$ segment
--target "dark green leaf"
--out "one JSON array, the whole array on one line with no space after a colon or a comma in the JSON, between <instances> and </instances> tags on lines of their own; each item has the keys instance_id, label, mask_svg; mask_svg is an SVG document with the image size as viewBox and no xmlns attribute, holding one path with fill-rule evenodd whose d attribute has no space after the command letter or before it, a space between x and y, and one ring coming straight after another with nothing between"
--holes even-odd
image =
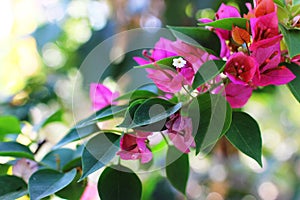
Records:
<instances>
[{"instance_id":1,"label":"dark green leaf","mask_svg":"<svg viewBox=\"0 0 300 200\"><path fill-rule=\"evenodd\" d=\"M188 154L183 153L179 151L174 147L170 146L167 151L166 164L167 164L166 169L167 178L175 188L184 194L185 194L188 179L189 175L189 161Z\"/></svg>"},{"instance_id":2,"label":"dark green leaf","mask_svg":"<svg viewBox=\"0 0 300 200\"><path fill-rule=\"evenodd\" d=\"M90 174L96 171L106 165L114 158L116 154L119 149L119 142L120 136L112 133L100 133L94 137L89 140L84 149L82 155L82 164L83 170L82 177L79 179L81 180L88 176Z\"/></svg>"},{"instance_id":3,"label":"dark green leaf","mask_svg":"<svg viewBox=\"0 0 300 200\"><path fill-rule=\"evenodd\" d=\"M0 164L0 175L6 175L8 170L11 165L7 164Z\"/></svg>"},{"instance_id":4,"label":"dark green leaf","mask_svg":"<svg viewBox=\"0 0 300 200\"><path fill-rule=\"evenodd\" d=\"M139 99L145 99L153 97L157 97L158 95L155 93L145 90L134 90L136 91L129 92L115 99L114 101L124 100L128 100L133 101Z\"/></svg>"},{"instance_id":5,"label":"dark green leaf","mask_svg":"<svg viewBox=\"0 0 300 200\"><path fill-rule=\"evenodd\" d=\"M59 191L67 186L72 182L76 175L76 169L64 174L54 170L50 169L41 169L36 172L30 177L28 185L29 185L29 189L30 199L35 200L41 199L50 195L54 194L54 193Z\"/></svg>"},{"instance_id":6,"label":"dark green leaf","mask_svg":"<svg viewBox=\"0 0 300 200\"><path fill-rule=\"evenodd\" d=\"M125 114L124 119L120 125L117 126L119 127L128 127L132 124L135 111L139 108L138 107L146 100L140 100L133 102L128 108Z\"/></svg>"},{"instance_id":7,"label":"dark green leaf","mask_svg":"<svg viewBox=\"0 0 300 200\"><path fill-rule=\"evenodd\" d=\"M288 83L288 86L290 90L294 96L298 101L299 103L300 101L300 66L297 66L299 65L293 63L289 64L290 63L285 63L286 66L293 72L296 77L295 79Z\"/></svg>"},{"instance_id":8,"label":"dark green leaf","mask_svg":"<svg viewBox=\"0 0 300 200\"><path fill-rule=\"evenodd\" d=\"M248 20L244 18L223 18L225 19L220 19L212 22L206 23L200 23L197 25L202 26L209 26L217 28L219 28L227 30L231 30L233 25L245 29L247 28L246 25L248 21Z\"/></svg>"},{"instance_id":9,"label":"dark green leaf","mask_svg":"<svg viewBox=\"0 0 300 200\"><path fill-rule=\"evenodd\" d=\"M21 130L20 122L16 117L12 116L1 116L0 119L0 138L2 134L3 135L8 134L20 133L21 132L20 128Z\"/></svg>"},{"instance_id":10,"label":"dark green leaf","mask_svg":"<svg viewBox=\"0 0 300 200\"><path fill-rule=\"evenodd\" d=\"M79 140L92 134L100 131L97 125L95 124L89 124L91 125L84 126L80 128L73 127L53 148L55 149L72 142Z\"/></svg>"},{"instance_id":11,"label":"dark green leaf","mask_svg":"<svg viewBox=\"0 0 300 200\"><path fill-rule=\"evenodd\" d=\"M226 134L227 139L238 149L245 154L257 161L260 166L262 166L261 158L262 150L262 142L261 135L259 127L257 123L251 116L246 113L242 112L233 112L231 125L227 133Z\"/></svg>"},{"instance_id":12,"label":"dark green leaf","mask_svg":"<svg viewBox=\"0 0 300 200\"><path fill-rule=\"evenodd\" d=\"M33 154L28 147L16 142L1 142L0 145L0 156L6 156L17 157L28 158L33 160L34 158Z\"/></svg>"},{"instance_id":13,"label":"dark green leaf","mask_svg":"<svg viewBox=\"0 0 300 200\"><path fill-rule=\"evenodd\" d=\"M196 155L202 150L215 143L225 134L229 127L231 122L232 110L230 106L222 95L217 95L206 93L205 94L198 96L196 100L191 105L189 113L196 116L191 117L193 122L193 132L197 134L195 136L196 150Z\"/></svg>"},{"instance_id":14,"label":"dark green leaf","mask_svg":"<svg viewBox=\"0 0 300 200\"><path fill-rule=\"evenodd\" d=\"M299 54L300 54L300 30L294 29L288 29L283 26L284 25L279 24L279 27L282 33L286 44L288 49L289 55L291 58Z\"/></svg>"},{"instance_id":15,"label":"dark green leaf","mask_svg":"<svg viewBox=\"0 0 300 200\"><path fill-rule=\"evenodd\" d=\"M159 60L155 62L159 67L163 69L167 69L172 71L176 71L172 64L174 58L178 58L180 56L172 56L174 57L170 57ZM154 66L153 63L148 64L139 66L137 66L133 67L136 68L146 69L148 68L157 69L157 66Z\"/></svg>"},{"instance_id":16,"label":"dark green leaf","mask_svg":"<svg viewBox=\"0 0 300 200\"><path fill-rule=\"evenodd\" d=\"M62 170L63 166L65 165L72 160L74 153L74 151L70 149L63 148L61 149L57 149L48 153L41 161L41 163L49 167L50 168L58 170Z\"/></svg>"},{"instance_id":17,"label":"dark green leaf","mask_svg":"<svg viewBox=\"0 0 300 200\"><path fill-rule=\"evenodd\" d=\"M185 42L194 46L205 50L209 53L217 55L217 56L220 55L220 51L221 47L220 41L217 35L213 32L203 28L197 27L185 27L167 26L172 32L175 37Z\"/></svg>"},{"instance_id":18,"label":"dark green leaf","mask_svg":"<svg viewBox=\"0 0 300 200\"><path fill-rule=\"evenodd\" d=\"M80 177L80 173L77 173L76 177L74 179L68 186L57 192L54 194L64 199L76 200L77 199L79 200L83 193L87 185L87 181L78 182L78 181Z\"/></svg>"},{"instance_id":19,"label":"dark green leaf","mask_svg":"<svg viewBox=\"0 0 300 200\"><path fill-rule=\"evenodd\" d=\"M21 178L14 176L6 175L4 176L0 176L0 186L1 184L0 191L0 199L3 200L10 200L17 199L27 194L28 193L27 189L27 185Z\"/></svg>"},{"instance_id":20,"label":"dark green leaf","mask_svg":"<svg viewBox=\"0 0 300 200\"><path fill-rule=\"evenodd\" d=\"M141 199L142 189L142 184L138 177L133 171L128 168L121 166L111 166L113 167L106 168L101 175L98 182L98 189L99 195L102 200L139 200Z\"/></svg>"},{"instance_id":21,"label":"dark green leaf","mask_svg":"<svg viewBox=\"0 0 300 200\"><path fill-rule=\"evenodd\" d=\"M128 127L126 128L135 128L155 123L165 119L170 116L176 112L180 109L182 105L181 103L175 104L171 103L166 100L165 100L158 98L147 99L142 105L140 105L134 114L133 123Z\"/></svg>"},{"instance_id":22,"label":"dark green leaf","mask_svg":"<svg viewBox=\"0 0 300 200\"><path fill-rule=\"evenodd\" d=\"M122 116L126 111L127 107L126 105L124 106L109 106L102 109L93 114L87 118L79 122L74 128L82 128L88 126L97 122L99 122L111 119L118 116Z\"/></svg>"},{"instance_id":23,"label":"dark green leaf","mask_svg":"<svg viewBox=\"0 0 300 200\"><path fill-rule=\"evenodd\" d=\"M199 87L201 85L207 82L219 74L224 70L226 62L221 60L209 60L202 65L196 74L194 80L192 87L195 89Z\"/></svg>"},{"instance_id":24,"label":"dark green leaf","mask_svg":"<svg viewBox=\"0 0 300 200\"><path fill-rule=\"evenodd\" d=\"M81 159L84 148L84 145L79 145L81 146L78 146L75 152L74 152L72 160L71 160L63 166L62 170L65 172L77 167L81 167Z\"/></svg>"}]
</instances>

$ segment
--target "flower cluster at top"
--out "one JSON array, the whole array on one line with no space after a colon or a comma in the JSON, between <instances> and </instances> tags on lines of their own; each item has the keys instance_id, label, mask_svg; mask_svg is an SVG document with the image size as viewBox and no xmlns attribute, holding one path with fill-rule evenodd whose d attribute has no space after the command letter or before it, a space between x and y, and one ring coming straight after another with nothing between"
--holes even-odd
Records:
<instances>
[{"instance_id":1,"label":"flower cluster at top","mask_svg":"<svg viewBox=\"0 0 300 200\"><path fill-rule=\"evenodd\" d=\"M221 48L220 55L216 56L209 53L202 49L179 40L173 41L163 38L159 40L151 51L143 50L143 57L134 57L134 60L140 65L152 64L154 67L146 69L148 76L155 84L158 88L166 94L163 98L170 98L184 90L191 93L198 95L208 92L215 94L222 94L226 99L232 108L239 108L245 105L251 96L253 91L260 87L271 85L280 85L288 83L294 79L295 75L285 66L280 64L284 58L281 48L280 43L283 37L279 32L277 13L277 7L272 0L256 0L252 9L251 4L246 4L250 12L242 16L248 21L245 29L233 24L231 30L226 30L219 28L205 27L217 35L221 43ZM177 149L187 154L195 144L192 134L192 122L191 118L181 115L179 111L169 117L165 125L166 129L163 134L167 135ZM155 134L150 132L145 132L135 131L131 134L124 134L120 143L120 150L117 154L123 159L127 160L134 159L140 159L142 163L149 162L152 158L152 154L148 146L149 136ZM210 81L191 91L193 82L196 74L203 64L210 60L219 60L226 61L224 70ZM91 91L101 96L91 95L95 108L99 109L109 104L116 95L100 84L96 85L92 85ZM237 8L228 5L222 4L215 15L215 20L219 20L227 18L240 18L242 17ZM163 68L157 64L157 61L174 56L172 64L173 69ZM208 23L214 21L210 19L198 19L202 23Z\"/></svg>"}]
</instances>

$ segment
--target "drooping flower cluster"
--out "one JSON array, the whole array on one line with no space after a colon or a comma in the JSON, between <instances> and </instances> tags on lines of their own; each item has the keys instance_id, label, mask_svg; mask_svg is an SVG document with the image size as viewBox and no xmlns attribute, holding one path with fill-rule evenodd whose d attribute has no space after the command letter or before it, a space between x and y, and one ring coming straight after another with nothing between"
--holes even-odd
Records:
<instances>
[{"instance_id":1,"label":"drooping flower cluster","mask_svg":"<svg viewBox=\"0 0 300 200\"><path fill-rule=\"evenodd\" d=\"M246 26L236 26L233 22L231 30L211 27L208 24L207 29L214 32L220 40L221 45L220 54L216 56L205 51L204 48L200 48L180 40L173 41L163 38L158 41L152 50L148 51L144 50L142 54L144 58L138 57L132 58L140 65L152 65L146 71L149 77L159 89L165 93L161 98L169 97L168 99L182 95L183 88L186 91L185 95L191 97L208 92L215 94L219 93L224 96L232 108L239 108L245 105L251 96L253 91L258 88L270 85L280 85L288 83L294 79L295 75L285 66L281 64L285 51L281 50L280 43L283 37L280 33L278 28L277 7L272 0L255 0L253 9L250 3L245 4L250 11L242 16L247 20ZM180 110L168 117L161 134L167 135L169 139L177 149L184 153L190 152L190 148L196 147L193 135L192 119L186 116L182 116ZM149 132L141 132L133 129L130 133L123 134L120 144L120 150L117 154L121 159L130 160L140 159L142 163L149 162L153 157L149 143L149 136L157 133ZM196 89L193 84L195 77L202 65L210 60L219 60L226 61L225 68L216 76L209 81L204 83ZM101 84L91 86L91 96L94 108L98 109L116 103L112 101L117 95ZM229 18L242 18L237 8L222 3L215 15L215 21ZM170 58L171 62L166 68L159 62ZM300 63L299 55L289 60L295 63ZM214 21L210 19L199 19L200 22L205 24ZM298 23L300 19L295 19L295 27Z\"/></svg>"}]
</instances>

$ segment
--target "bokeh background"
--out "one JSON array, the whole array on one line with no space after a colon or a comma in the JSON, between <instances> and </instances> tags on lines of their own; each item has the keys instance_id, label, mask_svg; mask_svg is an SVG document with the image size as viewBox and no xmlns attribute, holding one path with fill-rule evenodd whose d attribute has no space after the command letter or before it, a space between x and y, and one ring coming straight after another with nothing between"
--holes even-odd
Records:
<instances>
[{"instance_id":1,"label":"bokeh background","mask_svg":"<svg viewBox=\"0 0 300 200\"><path fill-rule=\"evenodd\" d=\"M115 34L131 29L152 27L161 28L167 25L182 26L195 26L199 17L213 17L214 13L222 2L238 7L242 13L246 12L245 1L235 0L230 1L208 0L54 0L0 0L0 115L14 115L24 122L22 134L41 139L47 139L49 148L61 138L74 123L73 115L74 111L83 118L92 112L89 100L86 79L80 72L80 67L85 58L98 44ZM241 199L246 200L300 199L300 105L290 93L286 86L267 87L256 92L251 98L244 110L252 115L259 123L262 131L263 143L263 168L259 167L254 161L239 153L225 140L220 141L208 156L190 157L191 172L187 189L188 199L203 200ZM103 75L99 79L111 87L116 87L120 90L125 89L112 83L135 65L132 56L141 55L141 50L123 55L130 43L124 38L112 42L107 50L111 63ZM149 175L142 175L144 187L143 199L184 199L181 195L173 189L166 179L163 170L153 172ZM37 124L48 115L58 109L63 110L63 117L60 122L51 123L37 133L33 131L33 125ZM82 102L81 106L73 106L72 100L74 81L82 83L82 87L76 88L76 98ZM17 139L26 145L27 141L25 137ZM0 162L5 163L5 159L1 157Z\"/></svg>"}]
</instances>

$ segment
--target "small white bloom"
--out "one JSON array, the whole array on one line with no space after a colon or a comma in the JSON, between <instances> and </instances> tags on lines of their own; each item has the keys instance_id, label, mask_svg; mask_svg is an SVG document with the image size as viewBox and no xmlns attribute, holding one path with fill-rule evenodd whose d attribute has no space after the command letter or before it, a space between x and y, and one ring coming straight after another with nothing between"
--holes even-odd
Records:
<instances>
[{"instance_id":1,"label":"small white bloom","mask_svg":"<svg viewBox=\"0 0 300 200\"><path fill-rule=\"evenodd\" d=\"M173 61L173 66L175 66L177 68L181 68L185 66L186 62L186 60L185 60L181 57L177 58L174 58Z\"/></svg>"}]
</instances>

